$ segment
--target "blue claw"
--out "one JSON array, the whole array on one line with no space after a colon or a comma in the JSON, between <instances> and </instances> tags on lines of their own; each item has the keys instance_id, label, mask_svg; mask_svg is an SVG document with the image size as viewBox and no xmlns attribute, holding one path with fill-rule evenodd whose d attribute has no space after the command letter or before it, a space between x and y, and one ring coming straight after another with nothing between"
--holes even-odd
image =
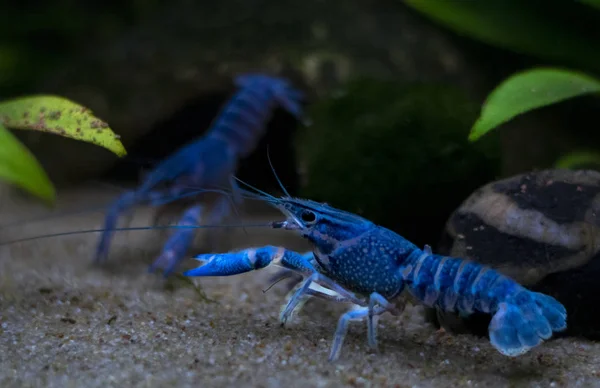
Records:
<instances>
[{"instance_id":1,"label":"blue claw","mask_svg":"<svg viewBox=\"0 0 600 388\"><path fill-rule=\"evenodd\" d=\"M214 254L202 254L195 257L197 261L205 262L205 264L197 268L184 272L183 276L230 276L264 268L273 262L288 268L305 273L308 272L313 273L314 269L308 260L303 256L298 253L274 246L265 246L258 248L251 248L242 250L237 252Z\"/></svg>"},{"instance_id":2,"label":"blue claw","mask_svg":"<svg viewBox=\"0 0 600 388\"><path fill-rule=\"evenodd\" d=\"M194 276L198 277L205 276L229 276L243 273L251 271L255 269L256 262L251 258L256 256L256 251L250 251L238 254L234 253L230 254L202 254L195 257L196 260L206 262L206 264L194 269L184 272L184 276Z\"/></svg>"}]
</instances>

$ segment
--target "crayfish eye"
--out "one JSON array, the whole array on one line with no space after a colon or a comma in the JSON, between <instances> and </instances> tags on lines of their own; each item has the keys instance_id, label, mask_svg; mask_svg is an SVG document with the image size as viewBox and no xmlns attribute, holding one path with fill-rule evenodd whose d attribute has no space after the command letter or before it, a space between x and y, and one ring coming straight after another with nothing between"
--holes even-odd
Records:
<instances>
[{"instance_id":1,"label":"crayfish eye","mask_svg":"<svg viewBox=\"0 0 600 388\"><path fill-rule=\"evenodd\" d=\"M316 221L316 217L315 213L312 212L307 210L304 210L301 215L301 218L303 222L307 223L311 223Z\"/></svg>"}]
</instances>

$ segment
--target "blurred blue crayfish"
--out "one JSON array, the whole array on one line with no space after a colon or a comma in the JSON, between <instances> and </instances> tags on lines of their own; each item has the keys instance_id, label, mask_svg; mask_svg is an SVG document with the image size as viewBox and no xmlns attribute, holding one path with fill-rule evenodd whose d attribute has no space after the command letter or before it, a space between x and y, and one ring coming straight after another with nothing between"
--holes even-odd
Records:
<instances>
[{"instance_id":1,"label":"blurred blue crayfish","mask_svg":"<svg viewBox=\"0 0 600 388\"><path fill-rule=\"evenodd\" d=\"M156 206L174 201L182 197L197 194L197 188L207 189L227 186L231 187L233 194L233 203L230 198L223 196L213 204L212 209L206 214L204 205L196 204L186 209L179 222L180 225L194 226L200 224L202 218L211 223L219 222L229 215L233 204L240 204L241 199L237 185L232 178L237 169L239 160L249 155L257 145L275 108L281 106L299 119L303 119L300 101L303 97L301 92L291 87L286 80L265 75L255 74L248 74L236 77L235 83L240 89L222 110L207 133L195 141L181 148L154 168L135 191L125 193L116 200L106 215L103 232L96 252L95 261L106 260L119 215L137 204L148 204ZM166 243L161 254L150 267L150 271L161 268L166 276L172 272L183 258L195 235L195 229L177 229ZM166 183L172 184L164 189Z\"/></svg>"},{"instance_id":2,"label":"blurred blue crayfish","mask_svg":"<svg viewBox=\"0 0 600 388\"><path fill-rule=\"evenodd\" d=\"M270 227L294 231L312 244L314 251L302 254L282 247L272 246L257 247L229 253L197 255L195 259L204 263L200 267L184 272L184 276L228 276L261 269L274 264L301 275L304 280L295 287L280 315L281 324L285 323L294 311L299 309L307 298L318 297L339 302L350 302L356 306L339 318L329 359L334 361L339 355L349 321L367 318L367 336L369 348L377 349L376 318L386 312L399 315L400 309L394 302L405 288L418 300L427 306L467 315L477 311L494 315L489 327L490 342L501 353L508 356L519 356L550 338L552 334L566 329L566 310L559 302L547 295L530 291L514 281L490 268L474 262L433 254L429 246L421 249L394 232L353 214L310 200L287 197L277 198L262 192L243 194L263 200L278 209L288 218L284 222L271 222Z\"/></svg>"}]
</instances>

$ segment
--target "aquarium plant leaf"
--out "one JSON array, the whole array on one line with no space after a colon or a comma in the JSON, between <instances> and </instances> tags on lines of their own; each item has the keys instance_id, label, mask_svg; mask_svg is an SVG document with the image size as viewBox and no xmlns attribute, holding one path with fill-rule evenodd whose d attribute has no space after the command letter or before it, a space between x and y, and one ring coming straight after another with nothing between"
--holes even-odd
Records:
<instances>
[{"instance_id":1,"label":"aquarium plant leaf","mask_svg":"<svg viewBox=\"0 0 600 388\"><path fill-rule=\"evenodd\" d=\"M580 2L600 10L600 0L577 0Z\"/></svg>"},{"instance_id":2,"label":"aquarium plant leaf","mask_svg":"<svg viewBox=\"0 0 600 388\"><path fill-rule=\"evenodd\" d=\"M592 151L576 151L564 155L558 159L555 163L555 168L566 169L574 169L583 168L591 166L600 167L600 153Z\"/></svg>"},{"instance_id":3,"label":"aquarium plant leaf","mask_svg":"<svg viewBox=\"0 0 600 388\"><path fill-rule=\"evenodd\" d=\"M0 102L0 122L9 128L14 129L36 130L55 134L98 145L107 149L121 157L126 155L126 151L119 138L104 121L94 116L91 110L65 98L51 95L34 95Z\"/></svg>"},{"instance_id":4,"label":"aquarium plant leaf","mask_svg":"<svg viewBox=\"0 0 600 388\"><path fill-rule=\"evenodd\" d=\"M48 203L54 203L56 195L55 189L46 173L40 164L31 152L5 127L0 122L0 178L23 189L36 196Z\"/></svg>"},{"instance_id":5,"label":"aquarium plant leaf","mask_svg":"<svg viewBox=\"0 0 600 388\"><path fill-rule=\"evenodd\" d=\"M565 24L563 20L552 14L560 14L560 8L549 13L544 9L545 5L539 2L529 2L520 0L480 1L461 0L457 1L431 0L405 0L404 3L434 21L457 33L499 48L507 49L522 54L533 55L547 60L558 61L570 66L600 70L600 44L592 35L581 32L579 26ZM572 4L552 4L556 7L569 7L568 11L573 11ZM589 3L598 3L598 0L585 0Z\"/></svg>"},{"instance_id":6,"label":"aquarium plant leaf","mask_svg":"<svg viewBox=\"0 0 600 388\"><path fill-rule=\"evenodd\" d=\"M575 97L587 94L600 92L600 80L579 72L549 68L537 68L517 73L504 81L491 92L484 104L479 117L472 128L469 137L469 141L475 141L493 129L523 113Z\"/></svg>"}]
</instances>

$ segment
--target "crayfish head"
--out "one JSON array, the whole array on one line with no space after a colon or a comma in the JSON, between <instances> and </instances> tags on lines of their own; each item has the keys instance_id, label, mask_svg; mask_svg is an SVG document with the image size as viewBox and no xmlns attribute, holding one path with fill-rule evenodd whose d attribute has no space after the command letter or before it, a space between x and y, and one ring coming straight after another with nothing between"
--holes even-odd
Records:
<instances>
[{"instance_id":1,"label":"crayfish head","mask_svg":"<svg viewBox=\"0 0 600 388\"><path fill-rule=\"evenodd\" d=\"M375 226L372 222L352 213L337 209L326 204L304 199L292 198L287 197L278 199L276 207L286 215L287 219L283 222L277 223L275 227L296 231L305 238L315 245L321 252L326 253L332 251L339 244L359 236Z\"/></svg>"}]
</instances>

